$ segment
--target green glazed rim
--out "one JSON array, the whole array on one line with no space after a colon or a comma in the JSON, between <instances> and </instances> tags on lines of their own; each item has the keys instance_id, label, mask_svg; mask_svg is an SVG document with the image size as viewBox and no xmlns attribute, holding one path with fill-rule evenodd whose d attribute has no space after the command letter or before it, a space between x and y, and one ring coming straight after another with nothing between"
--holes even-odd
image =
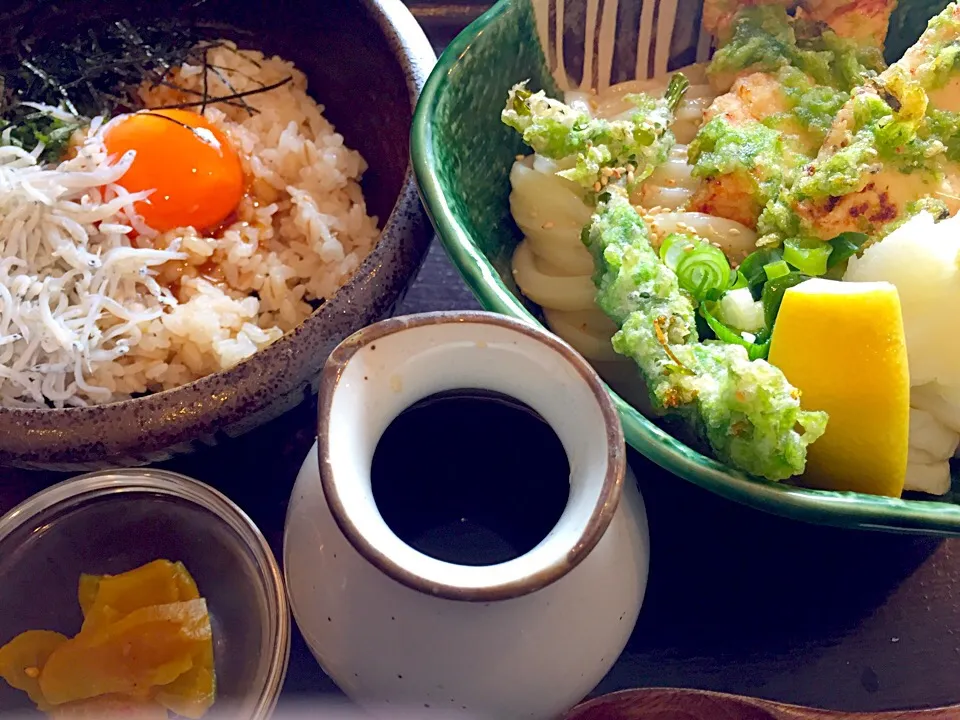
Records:
<instances>
[{"instance_id":1,"label":"green glazed rim","mask_svg":"<svg viewBox=\"0 0 960 720\"><path fill-rule=\"evenodd\" d=\"M703 488L728 499L760 510L807 522L843 527L917 534L960 535L960 506L951 502L890 498L857 493L814 490L752 478L694 450L658 427L608 387L621 420L626 441L641 454L665 469ZM542 325L504 283L496 269L461 224L445 198L437 164L432 126L440 98L451 89L450 72L470 50L470 46L485 29L495 24L515 5L528 0L501 0L459 34L441 55L423 90L413 121L411 135L411 159L424 206L448 255L483 308L538 325Z\"/></svg>"}]
</instances>

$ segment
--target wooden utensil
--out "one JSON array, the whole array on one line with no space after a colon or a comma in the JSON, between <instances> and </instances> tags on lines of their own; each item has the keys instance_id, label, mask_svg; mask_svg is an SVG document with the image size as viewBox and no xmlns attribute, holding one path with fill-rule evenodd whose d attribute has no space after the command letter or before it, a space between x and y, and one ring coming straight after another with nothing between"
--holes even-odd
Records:
<instances>
[{"instance_id":1,"label":"wooden utensil","mask_svg":"<svg viewBox=\"0 0 960 720\"><path fill-rule=\"evenodd\" d=\"M809 708L760 699L699 690L660 688L619 691L577 705L563 720L841 720L955 720L960 718L960 705L922 710L855 713Z\"/></svg>"}]
</instances>

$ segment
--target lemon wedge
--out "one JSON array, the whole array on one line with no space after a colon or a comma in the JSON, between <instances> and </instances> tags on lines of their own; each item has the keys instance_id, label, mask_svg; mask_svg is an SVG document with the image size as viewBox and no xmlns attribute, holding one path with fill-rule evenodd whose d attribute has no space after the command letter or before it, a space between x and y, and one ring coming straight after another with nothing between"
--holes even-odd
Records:
<instances>
[{"instance_id":1,"label":"lemon wedge","mask_svg":"<svg viewBox=\"0 0 960 720\"><path fill-rule=\"evenodd\" d=\"M813 278L785 291L771 340L769 362L782 370L790 383L800 390L803 409L827 411L829 418L825 434L809 448L803 484L817 488L899 497L903 491L908 452L910 386L907 355L899 297L895 286L886 282L845 282Z\"/></svg>"}]
</instances>

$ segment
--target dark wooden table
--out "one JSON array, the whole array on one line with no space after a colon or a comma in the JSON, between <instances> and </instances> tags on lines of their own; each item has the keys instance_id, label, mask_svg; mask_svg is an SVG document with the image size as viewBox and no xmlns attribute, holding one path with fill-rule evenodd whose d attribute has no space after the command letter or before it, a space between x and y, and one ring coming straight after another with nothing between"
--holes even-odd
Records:
<instances>
[{"instance_id":1,"label":"dark wooden table","mask_svg":"<svg viewBox=\"0 0 960 720\"><path fill-rule=\"evenodd\" d=\"M648 594L632 639L619 661L597 689L598 693L639 686L682 686L756 695L777 700L848 710L900 709L960 702L960 542L837 530L806 525L758 513L715 497L667 473L634 453L630 457L647 504L651 530L652 558ZM309 404L235 442L162 465L217 486L242 506L261 527L279 555L287 496L314 438L314 407ZM434 245L422 271L398 312L404 313L478 307L439 247ZM339 691L323 674L296 633L283 699L335 698ZM481 1L442 6L428 0L410 0L410 5L439 48L487 5ZM62 476L0 469L0 513Z\"/></svg>"}]
</instances>

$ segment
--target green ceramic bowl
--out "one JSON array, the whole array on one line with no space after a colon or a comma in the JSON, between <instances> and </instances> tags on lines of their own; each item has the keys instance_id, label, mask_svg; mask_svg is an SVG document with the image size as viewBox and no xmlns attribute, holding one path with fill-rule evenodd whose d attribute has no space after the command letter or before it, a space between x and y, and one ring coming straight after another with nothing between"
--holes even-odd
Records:
<instances>
[{"instance_id":1,"label":"green ceramic bowl","mask_svg":"<svg viewBox=\"0 0 960 720\"><path fill-rule=\"evenodd\" d=\"M556 53L542 51L532 3L542 0L502 0L461 33L444 52L423 91L413 123L411 147L414 167L423 201L444 246L470 288L486 309L542 324L537 306L522 296L512 279L510 257L521 236L508 211L509 171L516 154L528 152L514 132L500 123L499 117L509 86L528 77L535 88L557 89L546 60L556 65ZM751 478L700 453L678 440L611 391L620 413L626 439L631 446L667 470L714 493L764 511L819 524L920 534L960 535L960 499L955 490L941 499L891 499L861 494L817 491ZM682 0L670 44L669 68L694 61L690 38L679 37L699 25L699 8L689 9ZM572 56L567 42L567 68L583 68ZM658 0L661 19L666 5L677 8L672 0ZM629 64L637 65L635 49Z\"/></svg>"}]
</instances>

